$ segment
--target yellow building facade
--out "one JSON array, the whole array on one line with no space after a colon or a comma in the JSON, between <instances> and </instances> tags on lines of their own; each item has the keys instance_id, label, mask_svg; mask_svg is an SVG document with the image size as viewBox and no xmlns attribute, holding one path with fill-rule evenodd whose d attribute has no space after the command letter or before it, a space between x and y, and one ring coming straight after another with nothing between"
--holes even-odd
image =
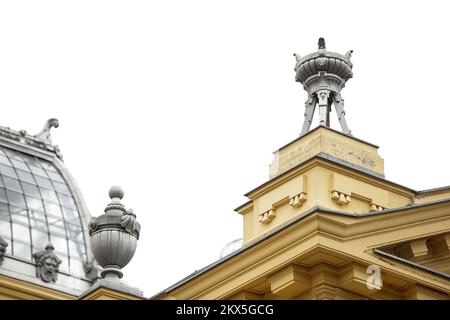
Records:
<instances>
[{"instance_id":1,"label":"yellow building facade","mask_svg":"<svg viewBox=\"0 0 450 320\"><path fill-rule=\"evenodd\" d=\"M385 299L448 299L450 291L449 273L450 269L450 187L418 192L384 179L383 160L378 154L376 146L321 126L276 151L274 161L270 167L271 180L245 194L250 200L235 210L243 217L243 248L159 294L155 299Z\"/></svg>"}]
</instances>

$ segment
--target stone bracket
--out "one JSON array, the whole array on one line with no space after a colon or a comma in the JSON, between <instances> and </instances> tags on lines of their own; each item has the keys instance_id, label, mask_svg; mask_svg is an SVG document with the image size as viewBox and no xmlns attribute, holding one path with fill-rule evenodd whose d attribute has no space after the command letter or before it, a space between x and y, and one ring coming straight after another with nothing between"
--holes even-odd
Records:
<instances>
[{"instance_id":1,"label":"stone bracket","mask_svg":"<svg viewBox=\"0 0 450 320\"><path fill-rule=\"evenodd\" d=\"M428 254L427 239L418 239L420 240L416 240L409 243L410 246L414 257L418 257L423 256Z\"/></svg>"},{"instance_id":2,"label":"stone bracket","mask_svg":"<svg viewBox=\"0 0 450 320\"><path fill-rule=\"evenodd\" d=\"M386 208L382 206L376 204L372 202L368 205L370 206L369 211L369 212L378 211L386 210Z\"/></svg>"},{"instance_id":3,"label":"stone bracket","mask_svg":"<svg viewBox=\"0 0 450 320\"><path fill-rule=\"evenodd\" d=\"M380 189L367 183L353 180L349 177L338 173L332 173L330 176L330 184L329 189L331 193L331 199L341 206L348 204L352 201L352 198L361 200L367 203L369 212L375 211L379 211L387 209L386 205L389 203L389 195L388 191Z\"/></svg>"},{"instance_id":4,"label":"stone bracket","mask_svg":"<svg viewBox=\"0 0 450 320\"><path fill-rule=\"evenodd\" d=\"M338 205L342 205L347 204L351 202L351 195L346 194L335 190L331 192L331 199L335 201Z\"/></svg>"},{"instance_id":5,"label":"stone bracket","mask_svg":"<svg viewBox=\"0 0 450 320\"><path fill-rule=\"evenodd\" d=\"M276 295L283 298L288 299L295 297L303 293L311 288L311 279L309 274L306 270L299 266L295 265L290 265L282 269L269 276L267 280L270 285L271 292Z\"/></svg>"},{"instance_id":6,"label":"stone bracket","mask_svg":"<svg viewBox=\"0 0 450 320\"><path fill-rule=\"evenodd\" d=\"M300 208L307 199L307 196L305 192L302 192L294 196L290 197L289 201L289 205L295 208Z\"/></svg>"},{"instance_id":7,"label":"stone bracket","mask_svg":"<svg viewBox=\"0 0 450 320\"><path fill-rule=\"evenodd\" d=\"M267 224L271 222L276 216L276 210L273 208L260 214L259 215L259 222L263 224Z\"/></svg>"}]
</instances>

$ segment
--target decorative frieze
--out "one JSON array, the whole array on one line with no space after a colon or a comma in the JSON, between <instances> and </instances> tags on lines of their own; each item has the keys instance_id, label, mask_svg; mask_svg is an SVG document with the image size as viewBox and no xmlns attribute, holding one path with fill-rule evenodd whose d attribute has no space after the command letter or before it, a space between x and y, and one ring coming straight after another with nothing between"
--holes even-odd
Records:
<instances>
[{"instance_id":1,"label":"decorative frieze","mask_svg":"<svg viewBox=\"0 0 450 320\"><path fill-rule=\"evenodd\" d=\"M47 120L42 130L38 133L34 135L30 134L25 130L16 131L8 127L0 127L0 137L19 143L27 145L47 151L54 153L58 158L63 159L61 152L58 145L53 145L51 139L51 128L59 128L59 122L56 118L52 118Z\"/></svg>"}]
</instances>

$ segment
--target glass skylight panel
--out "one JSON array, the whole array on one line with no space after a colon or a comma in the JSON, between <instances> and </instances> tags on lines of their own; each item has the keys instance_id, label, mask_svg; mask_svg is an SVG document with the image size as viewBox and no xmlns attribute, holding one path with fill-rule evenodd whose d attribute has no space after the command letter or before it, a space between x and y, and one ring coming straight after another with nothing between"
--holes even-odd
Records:
<instances>
[{"instance_id":1,"label":"glass skylight panel","mask_svg":"<svg viewBox=\"0 0 450 320\"><path fill-rule=\"evenodd\" d=\"M47 175L54 181L60 182L61 183L65 183L63 179L60 174L55 172L49 171L47 171Z\"/></svg>"},{"instance_id":2,"label":"glass skylight panel","mask_svg":"<svg viewBox=\"0 0 450 320\"><path fill-rule=\"evenodd\" d=\"M39 186L50 189L53 189L53 185L51 184L50 180L39 176L35 176L36 181Z\"/></svg>"},{"instance_id":3,"label":"glass skylight panel","mask_svg":"<svg viewBox=\"0 0 450 320\"><path fill-rule=\"evenodd\" d=\"M1 203L0 204L0 219L9 220L9 206L5 204Z\"/></svg>"},{"instance_id":4,"label":"glass skylight panel","mask_svg":"<svg viewBox=\"0 0 450 320\"><path fill-rule=\"evenodd\" d=\"M6 196L6 192L4 188L0 188L0 201L6 203L8 203L8 200Z\"/></svg>"},{"instance_id":5,"label":"glass skylight panel","mask_svg":"<svg viewBox=\"0 0 450 320\"><path fill-rule=\"evenodd\" d=\"M41 177L47 178L47 175L43 169L39 167L31 166L30 164L30 168L32 173Z\"/></svg>"},{"instance_id":6,"label":"glass skylight panel","mask_svg":"<svg viewBox=\"0 0 450 320\"><path fill-rule=\"evenodd\" d=\"M0 234L5 238L11 238L11 229L10 222L2 219L0 219ZM1 216L1 212L0 214Z\"/></svg>"},{"instance_id":7,"label":"glass skylight panel","mask_svg":"<svg viewBox=\"0 0 450 320\"><path fill-rule=\"evenodd\" d=\"M78 214L76 211L63 207L62 209L64 214L65 220L75 224L77 224L76 221L78 218L79 220Z\"/></svg>"},{"instance_id":8,"label":"glass skylight panel","mask_svg":"<svg viewBox=\"0 0 450 320\"><path fill-rule=\"evenodd\" d=\"M19 209L13 210L15 209L11 208L11 219L13 223L15 222L28 226L29 224L28 216L26 214L23 209Z\"/></svg>"},{"instance_id":9,"label":"glass skylight panel","mask_svg":"<svg viewBox=\"0 0 450 320\"><path fill-rule=\"evenodd\" d=\"M44 207L43 203L41 199L33 198L35 197L26 196L26 201L31 212L44 212Z\"/></svg>"},{"instance_id":10,"label":"glass skylight panel","mask_svg":"<svg viewBox=\"0 0 450 320\"><path fill-rule=\"evenodd\" d=\"M16 240L13 240L13 255L24 259L31 260L31 246L29 245Z\"/></svg>"},{"instance_id":11,"label":"glass skylight panel","mask_svg":"<svg viewBox=\"0 0 450 320\"><path fill-rule=\"evenodd\" d=\"M15 191L9 190L7 189L6 191L9 202L10 203L16 206L23 208L27 208L23 194L20 193Z\"/></svg>"},{"instance_id":12,"label":"glass skylight panel","mask_svg":"<svg viewBox=\"0 0 450 320\"><path fill-rule=\"evenodd\" d=\"M17 223L13 223L12 226L13 239L22 241L25 243L31 243L30 240L30 231L29 227L27 227L21 224Z\"/></svg>"},{"instance_id":13,"label":"glass skylight panel","mask_svg":"<svg viewBox=\"0 0 450 320\"><path fill-rule=\"evenodd\" d=\"M58 197L57 197L55 192L52 190L51 190L44 188L39 188L40 191L42 195L42 198L46 200L59 205Z\"/></svg>"},{"instance_id":14,"label":"glass skylight panel","mask_svg":"<svg viewBox=\"0 0 450 320\"><path fill-rule=\"evenodd\" d=\"M26 171L28 171L29 173L30 169L29 168L24 162L13 159L11 159L11 162L16 169L20 169Z\"/></svg>"},{"instance_id":15,"label":"glass skylight panel","mask_svg":"<svg viewBox=\"0 0 450 320\"><path fill-rule=\"evenodd\" d=\"M65 239L65 229L63 224L62 221L60 221L53 223L49 223L48 228L49 226L49 231L51 235L56 235L60 237L64 237Z\"/></svg>"},{"instance_id":16,"label":"glass skylight panel","mask_svg":"<svg viewBox=\"0 0 450 320\"><path fill-rule=\"evenodd\" d=\"M58 193L58 197L62 206L70 209L75 208L75 203L72 197L71 197Z\"/></svg>"},{"instance_id":17,"label":"glass skylight panel","mask_svg":"<svg viewBox=\"0 0 450 320\"><path fill-rule=\"evenodd\" d=\"M41 194L37 186L27 183L22 181L22 187L25 194L28 195L32 196L36 198L41 198Z\"/></svg>"},{"instance_id":18,"label":"glass skylight panel","mask_svg":"<svg viewBox=\"0 0 450 320\"><path fill-rule=\"evenodd\" d=\"M78 226L70 224L66 224L67 232L69 239L71 239L79 242L83 242L84 240L84 239L81 226Z\"/></svg>"},{"instance_id":19,"label":"glass skylight panel","mask_svg":"<svg viewBox=\"0 0 450 320\"><path fill-rule=\"evenodd\" d=\"M52 215L56 217L63 217L61 209L59 205L54 204L47 201L44 201L44 206L46 210L47 213Z\"/></svg>"},{"instance_id":20,"label":"glass skylight panel","mask_svg":"<svg viewBox=\"0 0 450 320\"><path fill-rule=\"evenodd\" d=\"M79 258L79 259L85 256L85 247L83 243L81 243L71 240L68 241L69 247L69 253L71 258L74 257Z\"/></svg>"},{"instance_id":21,"label":"glass skylight panel","mask_svg":"<svg viewBox=\"0 0 450 320\"><path fill-rule=\"evenodd\" d=\"M86 258L86 249L84 236L79 214L72 193L65 180L53 163L45 160L0 146L0 235L12 245L7 246L7 251L17 257L32 260L32 252L43 251L50 240L55 248L55 252L63 262L60 266L61 271L71 272L80 276L84 276L83 262Z\"/></svg>"},{"instance_id":22,"label":"glass skylight panel","mask_svg":"<svg viewBox=\"0 0 450 320\"><path fill-rule=\"evenodd\" d=\"M6 148L4 149L3 149L5 153L10 159L14 159L16 160L23 161L22 157L16 152L12 150Z\"/></svg>"},{"instance_id":23,"label":"glass skylight panel","mask_svg":"<svg viewBox=\"0 0 450 320\"><path fill-rule=\"evenodd\" d=\"M68 195L71 195L71 193L67 186L64 184L56 182L53 182L53 186L54 185L56 190L61 193Z\"/></svg>"},{"instance_id":24,"label":"glass skylight panel","mask_svg":"<svg viewBox=\"0 0 450 320\"><path fill-rule=\"evenodd\" d=\"M50 162L46 160L40 160L40 164L44 169L52 171L56 173L58 172L54 165Z\"/></svg>"},{"instance_id":25,"label":"glass skylight panel","mask_svg":"<svg viewBox=\"0 0 450 320\"><path fill-rule=\"evenodd\" d=\"M79 276L83 276L84 274L84 269L82 261L75 259L71 257L70 260L70 272L74 274Z\"/></svg>"},{"instance_id":26,"label":"glass skylight panel","mask_svg":"<svg viewBox=\"0 0 450 320\"><path fill-rule=\"evenodd\" d=\"M50 239L56 251L61 252L59 253L66 254L66 256L68 252L67 247L67 243L66 238L64 238L54 234L50 234Z\"/></svg>"},{"instance_id":27,"label":"glass skylight panel","mask_svg":"<svg viewBox=\"0 0 450 320\"><path fill-rule=\"evenodd\" d=\"M5 175L11 177L17 178L17 176L13 168L10 166L3 164L0 163L0 174Z\"/></svg>"},{"instance_id":28,"label":"glass skylight panel","mask_svg":"<svg viewBox=\"0 0 450 320\"><path fill-rule=\"evenodd\" d=\"M19 182L19 180L12 178L6 177L6 175L3 179L4 183L7 188L15 191L22 192L22 188Z\"/></svg>"},{"instance_id":29,"label":"glass skylight panel","mask_svg":"<svg viewBox=\"0 0 450 320\"><path fill-rule=\"evenodd\" d=\"M21 181L24 181L31 184L36 184L36 182L32 174L28 172L23 171L19 169L16 170L18 176Z\"/></svg>"},{"instance_id":30,"label":"glass skylight panel","mask_svg":"<svg viewBox=\"0 0 450 320\"><path fill-rule=\"evenodd\" d=\"M32 239L33 247L39 248L41 250L45 249L45 247L49 241L49 237L48 233L37 229L38 228L35 228L31 229L31 235Z\"/></svg>"},{"instance_id":31,"label":"glass skylight panel","mask_svg":"<svg viewBox=\"0 0 450 320\"><path fill-rule=\"evenodd\" d=\"M4 156L0 155L0 162L1 164L10 165L10 161Z\"/></svg>"},{"instance_id":32,"label":"glass skylight panel","mask_svg":"<svg viewBox=\"0 0 450 320\"><path fill-rule=\"evenodd\" d=\"M61 260L63 262L59 265L59 269L60 271L69 272L69 266L68 257L66 255L62 255L61 253L56 252L56 253Z\"/></svg>"}]
</instances>

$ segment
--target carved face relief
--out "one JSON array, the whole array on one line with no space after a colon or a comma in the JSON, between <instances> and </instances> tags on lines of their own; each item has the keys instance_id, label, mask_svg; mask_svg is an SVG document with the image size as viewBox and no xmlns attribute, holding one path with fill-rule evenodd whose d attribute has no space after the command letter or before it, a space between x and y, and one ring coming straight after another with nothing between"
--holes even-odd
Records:
<instances>
[{"instance_id":1,"label":"carved face relief","mask_svg":"<svg viewBox=\"0 0 450 320\"><path fill-rule=\"evenodd\" d=\"M45 282L56 282L57 278L57 274L59 270L59 265L63 262L53 253L54 249L52 245L48 244L45 251L38 252L33 255L36 262L36 276L40 278Z\"/></svg>"},{"instance_id":2,"label":"carved face relief","mask_svg":"<svg viewBox=\"0 0 450 320\"><path fill-rule=\"evenodd\" d=\"M3 240L4 239L0 237L0 265L3 261L5 252L6 252L6 248L8 245L8 243L7 242Z\"/></svg>"},{"instance_id":3,"label":"carved face relief","mask_svg":"<svg viewBox=\"0 0 450 320\"><path fill-rule=\"evenodd\" d=\"M46 282L56 282L57 278L57 274L59 265L55 259L49 256L43 259L41 269L41 278Z\"/></svg>"}]
</instances>

